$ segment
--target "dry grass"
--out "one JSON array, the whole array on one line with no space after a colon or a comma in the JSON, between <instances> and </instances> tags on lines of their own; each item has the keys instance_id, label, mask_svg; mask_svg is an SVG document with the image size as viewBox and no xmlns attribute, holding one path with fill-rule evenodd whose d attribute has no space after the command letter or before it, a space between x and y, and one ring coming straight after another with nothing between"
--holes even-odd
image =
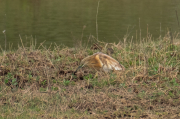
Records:
<instances>
[{"instance_id":1,"label":"dry grass","mask_svg":"<svg viewBox=\"0 0 180 119\"><path fill-rule=\"evenodd\" d=\"M173 45L168 33L166 36L153 43L149 37L144 40L147 42L142 42L139 44L125 43L111 44L98 41L89 48L85 47L75 48L69 48L65 47L61 48L57 46L51 50L41 46L41 49L34 48L34 45L28 48L23 46L14 51L2 52L0 56L0 113L1 111L0 118L74 118L103 118L109 119L114 118L176 118L180 117L180 77L179 73L180 53L180 47L179 43L174 41L179 40L175 36ZM96 71L85 67L76 74L73 73L82 59L87 56L97 52L100 51L108 54L119 61L127 69L123 72L112 72L108 74L102 72L98 72L98 76L95 76Z\"/></svg>"}]
</instances>

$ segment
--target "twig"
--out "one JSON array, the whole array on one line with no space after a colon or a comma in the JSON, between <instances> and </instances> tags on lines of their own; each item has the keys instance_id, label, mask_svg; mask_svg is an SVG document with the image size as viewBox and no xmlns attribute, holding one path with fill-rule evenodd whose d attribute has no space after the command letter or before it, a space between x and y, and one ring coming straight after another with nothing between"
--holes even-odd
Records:
<instances>
[{"instance_id":1,"label":"twig","mask_svg":"<svg viewBox=\"0 0 180 119\"><path fill-rule=\"evenodd\" d=\"M5 34L6 30L6 15L5 13L4 22L5 22L4 27L5 31L4 29L3 31L5 38L5 50L6 52L7 43L6 36L6 32Z\"/></svg>"},{"instance_id":2,"label":"twig","mask_svg":"<svg viewBox=\"0 0 180 119\"><path fill-rule=\"evenodd\" d=\"M23 44L22 39L20 35L19 33L19 35L21 42L21 43L23 47L23 49L25 49Z\"/></svg>"},{"instance_id":3,"label":"twig","mask_svg":"<svg viewBox=\"0 0 180 119\"><path fill-rule=\"evenodd\" d=\"M179 26L179 20L178 20L177 9L176 11L176 15L178 23L178 28Z\"/></svg>"},{"instance_id":4,"label":"twig","mask_svg":"<svg viewBox=\"0 0 180 119\"><path fill-rule=\"evenodd\" d=\"M97 10L96 19L96 29L97 39L98 41L98 29L97 18L98 14L99 4L100 0L98 2Z\"/></svg>"},{"instance_id":5,"label":"twig","mask_svg":"<svg viewBox=\"0 0 180 119\"><path fill-rule=\"evenodd\" d=\"M160 39L161 37L161 21L160 23Z\"/></svg>"},{"instance_id":6,"label":"twig","mask_svg":"<svg viewBox=\"0 0 180 119\"><path fill-rule=\"evenodd\" d=\"M140 21L140 17L139 19L139 23L140 35L140 43L141 41L141 32Z\"/></svg>"},{"instance_id":7,"label":"twig","mask_svg":"<svg viewBox=\"0 0 180 119\"><path fill-rule=\"evenodd\" d=\"M5 38L5 51L6 49L7 44L6 39L6 33L5 32L6 30L3 31Z\"/></svg>"},{"instance_id":8,"label":"twig","mask_svg":"<svg viewBox=\"0 0 180 119\"><path fill-rule=\"evenodd\" d=\"M38 49L43 45L46 40L41 43L40 44L38 48L36 49L40 50Z\"/></svg>"}]
</instances>

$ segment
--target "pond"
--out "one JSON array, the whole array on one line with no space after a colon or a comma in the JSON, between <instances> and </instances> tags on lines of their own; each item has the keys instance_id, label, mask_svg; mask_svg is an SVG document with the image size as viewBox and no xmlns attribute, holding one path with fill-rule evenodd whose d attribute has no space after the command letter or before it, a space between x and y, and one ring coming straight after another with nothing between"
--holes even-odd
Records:
<instances>
[{"instance_id":1,"label":"pond","mask_svg":"<svg viewBox=\"0 0 180 119\"><path fill-rule=\"evenodd\" d=\"M165 32L166 34L169 29L174 32L179 30L178 19L180 23L180 1L176 0L135 0L101 0L98 8L98 0L0 0L0 35L1 47L5 48L4 47L5 41L5 35L6 33L7 47L12 43L14 48L21 44L20 36L25 46L32 39L36 39L37 44L44 42L44 45L48 46L55 43L58 45L63 44L70 47L74 47L77 41L82 39L85 44L91 35L97 38L101 41L110 42L116 42L123 41L123 38L128 35L129 39L133 37L133 41L137 41L147 36L152 34L152 39L156 40L160 35L164 36ZM6 30L4 35L3 31Z\"/></svg>"}]
</instances>

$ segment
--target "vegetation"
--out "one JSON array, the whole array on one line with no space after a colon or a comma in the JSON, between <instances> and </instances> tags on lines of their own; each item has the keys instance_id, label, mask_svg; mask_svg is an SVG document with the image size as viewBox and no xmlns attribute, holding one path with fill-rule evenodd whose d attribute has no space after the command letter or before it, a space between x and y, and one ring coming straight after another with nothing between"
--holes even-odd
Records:
<instances>
[{"instance_id":1,"label":"vegetation","mask_svg":"<svg viewBox=\"0 0 180 119\"><path fill-rule=\"evenodd\" d=\"M168 32L164 37L160 37L157 41L152 41L151 36L144 39L139 43L127 43L125 38L123 43L119 42L118 44L112 43L106 43L98 41L94 42L90 48L80 45L74 48L63 47L57 46L52 49L47 49L41 44L38 48L33 44L29 47L24 47L23 45L14 51L6 51L1 52L0 57L0 118L59 118L104 118L108 119L113 118L176 118L180 116L180 76L179 70L180 56L180 45L177 38L178 34L171 38ZM74 72L83 58L99 51L100 51L108 54L119 61L126 69L124 72L120 71L108 73L107 74L98 70L98 75L95 75L97 71L84 67L74 75Z\"/></svg>"}]
</instances>

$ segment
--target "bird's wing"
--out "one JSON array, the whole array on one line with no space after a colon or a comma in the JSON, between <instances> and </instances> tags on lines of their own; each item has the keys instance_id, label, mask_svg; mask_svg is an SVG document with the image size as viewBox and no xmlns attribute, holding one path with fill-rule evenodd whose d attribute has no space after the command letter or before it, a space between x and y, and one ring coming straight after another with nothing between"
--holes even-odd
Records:
<instances>
[{"instance_id":1,"label":"bird's wing","mask_svg":"<svg viewBox=\"0 0 180 119\"><path fill-rule=\"evenodd\" d=\"M123 70L123 66L121 64L120 65L118 61L111 57L105 54L103 55L106 55L106 59L105 60L103 69L106 70Z\"/></svg>"},{"instance_id":2,"label":"bird's wing","mask_svg":"<svg viewBox=\"0 0 180 119\"><path fill-rule=\"evenodd\" d=\"M110 63L110 67L114 70L123 70L123 67L118 63L120 62L115 61L117 62L112 62Z\"/></svg>"},{"instance_id":3,"label":"bird's wing","mask_svg":"<svg viewBox=\"0 0 180 119\"><path fill-rule=\"evenodd\" d=\"M118 61L108 55L107 55L103 53L99 52L95 54L99 54L99 57L103 65L103 67L102 67L105 72L107 72L111 70L124 70L124 68L121 64L120 65Z\"/></svg>"}]
</instances>

